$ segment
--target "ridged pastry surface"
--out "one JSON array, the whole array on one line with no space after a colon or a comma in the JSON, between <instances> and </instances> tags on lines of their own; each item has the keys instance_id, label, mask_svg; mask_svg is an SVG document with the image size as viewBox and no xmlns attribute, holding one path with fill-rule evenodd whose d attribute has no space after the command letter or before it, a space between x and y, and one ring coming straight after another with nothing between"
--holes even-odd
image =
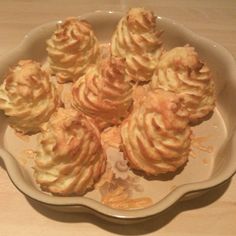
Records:
<instances>
[{"instance_id":1,"label":"ridged pastry surface","mask_svg":"<svg viewBox=\"0 0 236 236\"><path fill-rule=\"evenodd\" d=\"M163 51L162 46L162 42L160 39L161 31L157 30L156 17L151 11L146 10L142 8L133 8L129 10L126 16L123 17L118 24L116 29L113 35L111 43L111 49L112 55L122 57L126 59L127 66L126 71L129 75L133 81L149 81L153 74L155 68L158 62L159 58Z\"/></svg>"},{"instance_id":2,"label":"ridged pastry surface","mask_svg":"<svg viewBox=\"0 0 236 236\"><path fill-rule=\"evenodd\" d=\"M123 123L121 127L122 147L125 157L129 162L131 168L142 171L148 175L155 176L161 173L172 172L176 171L176 170L187 162L190 149L191 139L191 131L188 125L188 112L182 107L180 98L172 93L156 89L158 90L149 91L140 104Z\"/></svg>"},{"instance_id":3,"label":"ridged pastry surface","mask_svg":"<svg viewBox=\"0 0 236 236\"><path fill-rule=\"evenodd\" d=\"M166 90L175 92L183 98L184 103L190 114L190 121L194 123L198 122L199 120L203 118L211 112L212 112L215 106L215 91L214 84L211 72L209 68L205 64L200 61L199 56L193 47L187 46L183 47L177 47L167 52L161 57L158 68L152 79L152 88L160 88Z\"/></svg>"},{"instance_id":4,"label":"ridged pastry surface","mask_svg":"<svg viewBox=\"0 0 236 236\"><path fill-rule=\"evenodd\" d=\"M4 78L2 85L0 87L0 109L4 111L5 115L9 117L8 119L12 127L18 131L22 133L35 133L40 131L40 125L48 120L52 114L60 104L60 100L55 87L49 80L49 76L46 72L42 70L40 64L34 61L30 60L21 60L14 68L10 69Z\"/></svg>"},{"instance_id":5,"label":"ridged pastry surface","mask_svg":"<svg viewBox=\"0 0 236 236\"><path fill-rule=\"evenodd\" d=\"M113 57L104 61L100 64L91 66L83 77L74 84L72 89L73 101L73 105L76 109L80 110L85 113L85 114L103 122L113 124L118 124L120 120L128 115L128 110L132 103L132 87L128 81L128 77L125 73L125 63L123 59L117 57Z\"/></svg>"},{"instance_id":6,"label":"ridged pastry surface","mask_svg":"<svg viewBox=\"0 0 236 236\"><path fill-rule=\"evenodd\" d=\"M41 185L42 190L50 192L57 195L82 195L93 188L94 184L98 181L102 173L104 172L106 163L106 157L101 144L100 135L96 127L91 124L83 114L72 109L68 109L60 108L57 113L54 113L48 123L43 126L40 140L40 144L35 161L35 176L37 183Z\"/></svg>"},{"instance_id":7,"label":"ridged pastry surface","mask_svg":"<svg viewBox=\"0 0 236 236\"><path fill-rule=\"evenodd\" d=\"M59 83L63 83L72 81L76 81L82 75L83 75L90 64L95 63L98 55L99 47L97 39L93 31L91 25L87 21L83 20L79 20L75 18L68 18L65 22L57 25L57 28L51 37L47 42L47 48L49 63L52 71L57 74L57 78Z\"/></svg>"}]
</instances>

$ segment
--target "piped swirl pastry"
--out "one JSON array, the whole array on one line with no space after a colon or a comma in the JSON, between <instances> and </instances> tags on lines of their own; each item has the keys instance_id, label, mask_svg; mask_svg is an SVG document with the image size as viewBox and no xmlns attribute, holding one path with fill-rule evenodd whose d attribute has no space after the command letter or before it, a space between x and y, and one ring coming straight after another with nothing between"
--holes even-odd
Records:
<instances>
[{"instance_id":1,"label":"piped swirl pastry","mask_svg":"<svg viewBox=\"0 0 236 236\"><path fill-rule=\"evenodd\" d=\"M131 168L142 171L148 175L155 176L161 173L172 172L176 171L180 167L184 165L188 159L190 149L191 137L191 131L189 125L188 113L182 106L181 99L173 93L157 89L149 92L140 105L130 115L122 124L121 128L122 146L125 158L129 161Z\"/></svg>"},{"instance_id":2,"label":"piped swirl pastry","mask_svg":"<svg viewBox=\"0 0 236 236\"><path fill-rule=\"evenodd\" d=\"M60 104L60 100L55 87L49 80L49 76L46 72L42 70L40 64L34 61L30 60L20 60L14 68L10 69L8 73L5 77L1 86L0 87L0 109L4 111L5 115L9 117L9 122L11 126L19 132L29 134L38 132L40 129L40 125L48 120L52 114Z\"/></svg>"},{"instance_id":3,"label":"piped swirl pastry","mask_svg":"<svg viewBox=\"0 0 236 236\"><path fill-rule=\"evenodd\" d=\"M42 190L58 195L81 195L92 189L105 169L106 163L106 157L101 144L99 131L97 129L83 114L72 109L66 109L60 108L57 112L53 114L48 123L47 123L42 127L42 131L39 149L35 161L35 178L37 183L39 183Z\"/></svg>"},{"instance_id":4,"label":"piped swirl pastry","mask_svg":"<svg viewBox=\"0 0 236 236\"><path fill-rule=\"evenodd\" d=\"M51 37L47 42L47 46L48 58L51 69L53 73L57 74L57 78L59 83L63 83L77 80L81 75L83 75L90 64L96 62L98 54L99 48L98 42L90 24L84 20L79 20L75 18L68 18L64 23L58 24L56 30Z\"/></svg>"},{"instance_id":5,"label":"piped swirl pastry","mask_svg":"<svg viewBox=\"0 0 236 236\"><path fill-rule=\"evenodd\" d=\"M167 52L162 56L160 60L159 65L154 75L151 83L153 88L160 88L165 90L172 91L176 93L183 98L183 102L190 114L190 119L191 123L196 123L200 122L203 118L213 111L215 104L215 95L214 84L210 70L205 64L201 62L197 53L194 48L189 46L183 47L177 47Z\"/></svg>"},{"instance_id":6,"label":"piped swirl pastry","mask_svg":"<svg viewBox=\"0 0 236 236\"><path fill-rule=\"evenodd\" d=\"M112 37L111 45L111 49L112 55L122 57L126 59L127 68L126 71L133 81L149 81L151 78L158 62L159 58L163 51L162 47L162 43L160 39L161 31L157 30L156 18L152 12L141 8L133 8L129 10L127 15L122 18L118 24L116 29Z\"/></svg>"},{"instance_id":7,"label":"piped swirl pastry","mask_svg":"<svg viewBox=\"0 0 236 236\"><path fill-rule=\"evenodd\" d=\"M129 83L128 77L125 73L125 63L123 59L117 57L113 57L109 59L104 61L100 64L91 66L83 77L74 84L72 88L73 102L73 106L77 109L82 111L87 115L103 122L103 126L106 126L106 124L118 124L120 121L122 119L128 115L128 110L132 103L132 99L131 95L132 91L132 87Z\"/></svg>"}]
</instances>

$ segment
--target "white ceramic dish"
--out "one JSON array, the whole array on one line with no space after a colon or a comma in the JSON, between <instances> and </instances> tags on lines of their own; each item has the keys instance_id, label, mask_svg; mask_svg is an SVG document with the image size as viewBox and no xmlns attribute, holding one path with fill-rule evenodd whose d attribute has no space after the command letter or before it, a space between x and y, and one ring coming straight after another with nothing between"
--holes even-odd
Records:
<instances>
[{"instance_id":1,"label":"white ceramic dish","mask_svg":"<svg viewBox=\"0 0 236 236\"><path fill-rule=\"evenodd\" d=\"M149 218L163 211L180 199L186 199L190 196L195 196L202 191L216 186L231 178L236 171L236 137L235 133L236 107L234 103L236 91L236 66L233 57L221 46L214 42L199 36L177 23L167 18L159 17L157 20L160 27L164 30L163 41L167 48L189 44L195 47L204 61L206 61L213 72L216 85L217 95L217 107L212 118L193 128L196 137L200 137L205 143L198 143L193 149L195 154L191 156L189 161L183 170L168 178L151 180L146 180L140 177L139 180L144 190L141 195L150 195L154 203L150 206L142 209L134 210L120 210L111 208L100 203L98 195L91 192L82 197L63 197L53 196L43 193L34 182L30 165L31 164L23 165L24 160L19 156L25 149L34 147L34 137L29 140L17 136L8 125L6 119L2 113L0 113L0 155L4 162L10 178L16 187L27 196L57 210L73 212L78 212L87 211L112 221L123 223L128 223ZM45 42L50 36L55 28L56 22L52 22L43 25L33 30L27 35L19 46L5 56L0 59L0 79L10 66L14 65L20 59L32 59L43 62L46 57L46 46ZM116 12L105 12L99 11L88 14L79 17L87 20L91 23L100 42L105 43L109 41L117 23L123 14Z\"/></svg>"}]
</instances>

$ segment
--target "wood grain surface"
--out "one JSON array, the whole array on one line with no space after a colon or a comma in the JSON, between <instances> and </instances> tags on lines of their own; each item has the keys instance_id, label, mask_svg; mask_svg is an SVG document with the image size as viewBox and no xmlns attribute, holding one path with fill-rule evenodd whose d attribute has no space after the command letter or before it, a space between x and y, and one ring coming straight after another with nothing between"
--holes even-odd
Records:
<instances>
[{"instance_id":1,"label":"wood grain surface","mask_svg":"<svg viewBox=\"0 0 236 236\"><path fill-rule=\"evenodd\" d=\"M88 214L73 214L59 213L44 207L25 198L13 185L8 177L0 158L0 236L26 236L30 235L51 236L55 235L59 236L116 235L141 235L184 236L188 235L195 236L219 236L236 236L236 178L222 186L194 200L183 202L179 202L162 215L148 222L135 225L130 225L122 226L106 222ZM172 18L197 33L213 40L224 46L227 49L236 57L236 0L211 0L207 1L201 0L197 1L181 0L167 0L153 1L147 0L143 1L105 0L96 1L92 0L66 0L68 1L56 0L35 1L29 0L9 0L7 1L0 1L0 56L6 53L13 48L21 41L25 34L35 27L43 23L50 21L64 18L68 16L74 16L96 10L125 10L132 6L143 6L154 10L158 15Z\"/></svg>"}]
</instances>

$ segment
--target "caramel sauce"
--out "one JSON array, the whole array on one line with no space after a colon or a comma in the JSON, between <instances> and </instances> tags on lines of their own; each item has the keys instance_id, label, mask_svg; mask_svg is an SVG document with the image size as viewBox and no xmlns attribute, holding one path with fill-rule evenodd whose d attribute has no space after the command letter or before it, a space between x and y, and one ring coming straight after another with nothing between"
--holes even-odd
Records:
<instances>
[{"instance_id":1,"label":"caramel sauce","mask_svg":"<svg viewBox=\"0 0 236 236\"><path fill-rule=\"evenodd\" d=\"M192 141L192 147L204 152L211 153L212 153L214 149L213 146L209 145L205 145L204 143L211 137L209 136L198 136L200 137L193 136ZM191 155L195 156L194 152L192 151L190 155Z\"/></svg>"},{"instance_id":2,"label":"caramel sauce","mask_svg":"<svg viewBox=\"0 0 236 236\"><path fill-rule=\"evenodd\" d=\"M191 152L190 151L189 156L195 159L196 157L197 159L197 155L192 149Z\"/></svg>"},{"instance_id":3,"label":"caramel sauce","mask_svg":"<svg viewBox=\"0 0 236 236\"><path fill-rule=\"evenodd\" d=\"M199 150L203 152L210 153L212 153L214 149L213 146L209 145L205 145L205 143L211 136L209 135L207 136L198 136L200 137L193 136L192 141L192 148ZM203 157L205 158L201 158L202 162L206 165L209 164L210 161L208 157ZM191 150L190 154L190 158L191 157L195 159L198 156L194 150Z\"/></svg>"},{"instance_id":4,"label":"caramel sauce","mask_svg":"<svg viewBox=\"0 0 236 236\"><path fill-rule=\"evenodd\" d=\"M131 199L126 189L122 186L118 186L118 187L113 190L114 191L109 192L105 195L102 198L102 203L109 206L113 208L120 209L134 209L143 208L152 205L153 203L152 199L148 197L132 198Z\"/></svg>"},{"instance_id":5,"label":"caramel sauce","mask_svg":"<svg viewBox=\"0 0 236 236\"><path fill-rule=\"evenodd\" d=\"M205 165L209 164L210 161L209 158L206 157L202 159L202 160Z\"/></svg>"}]
</instances>

